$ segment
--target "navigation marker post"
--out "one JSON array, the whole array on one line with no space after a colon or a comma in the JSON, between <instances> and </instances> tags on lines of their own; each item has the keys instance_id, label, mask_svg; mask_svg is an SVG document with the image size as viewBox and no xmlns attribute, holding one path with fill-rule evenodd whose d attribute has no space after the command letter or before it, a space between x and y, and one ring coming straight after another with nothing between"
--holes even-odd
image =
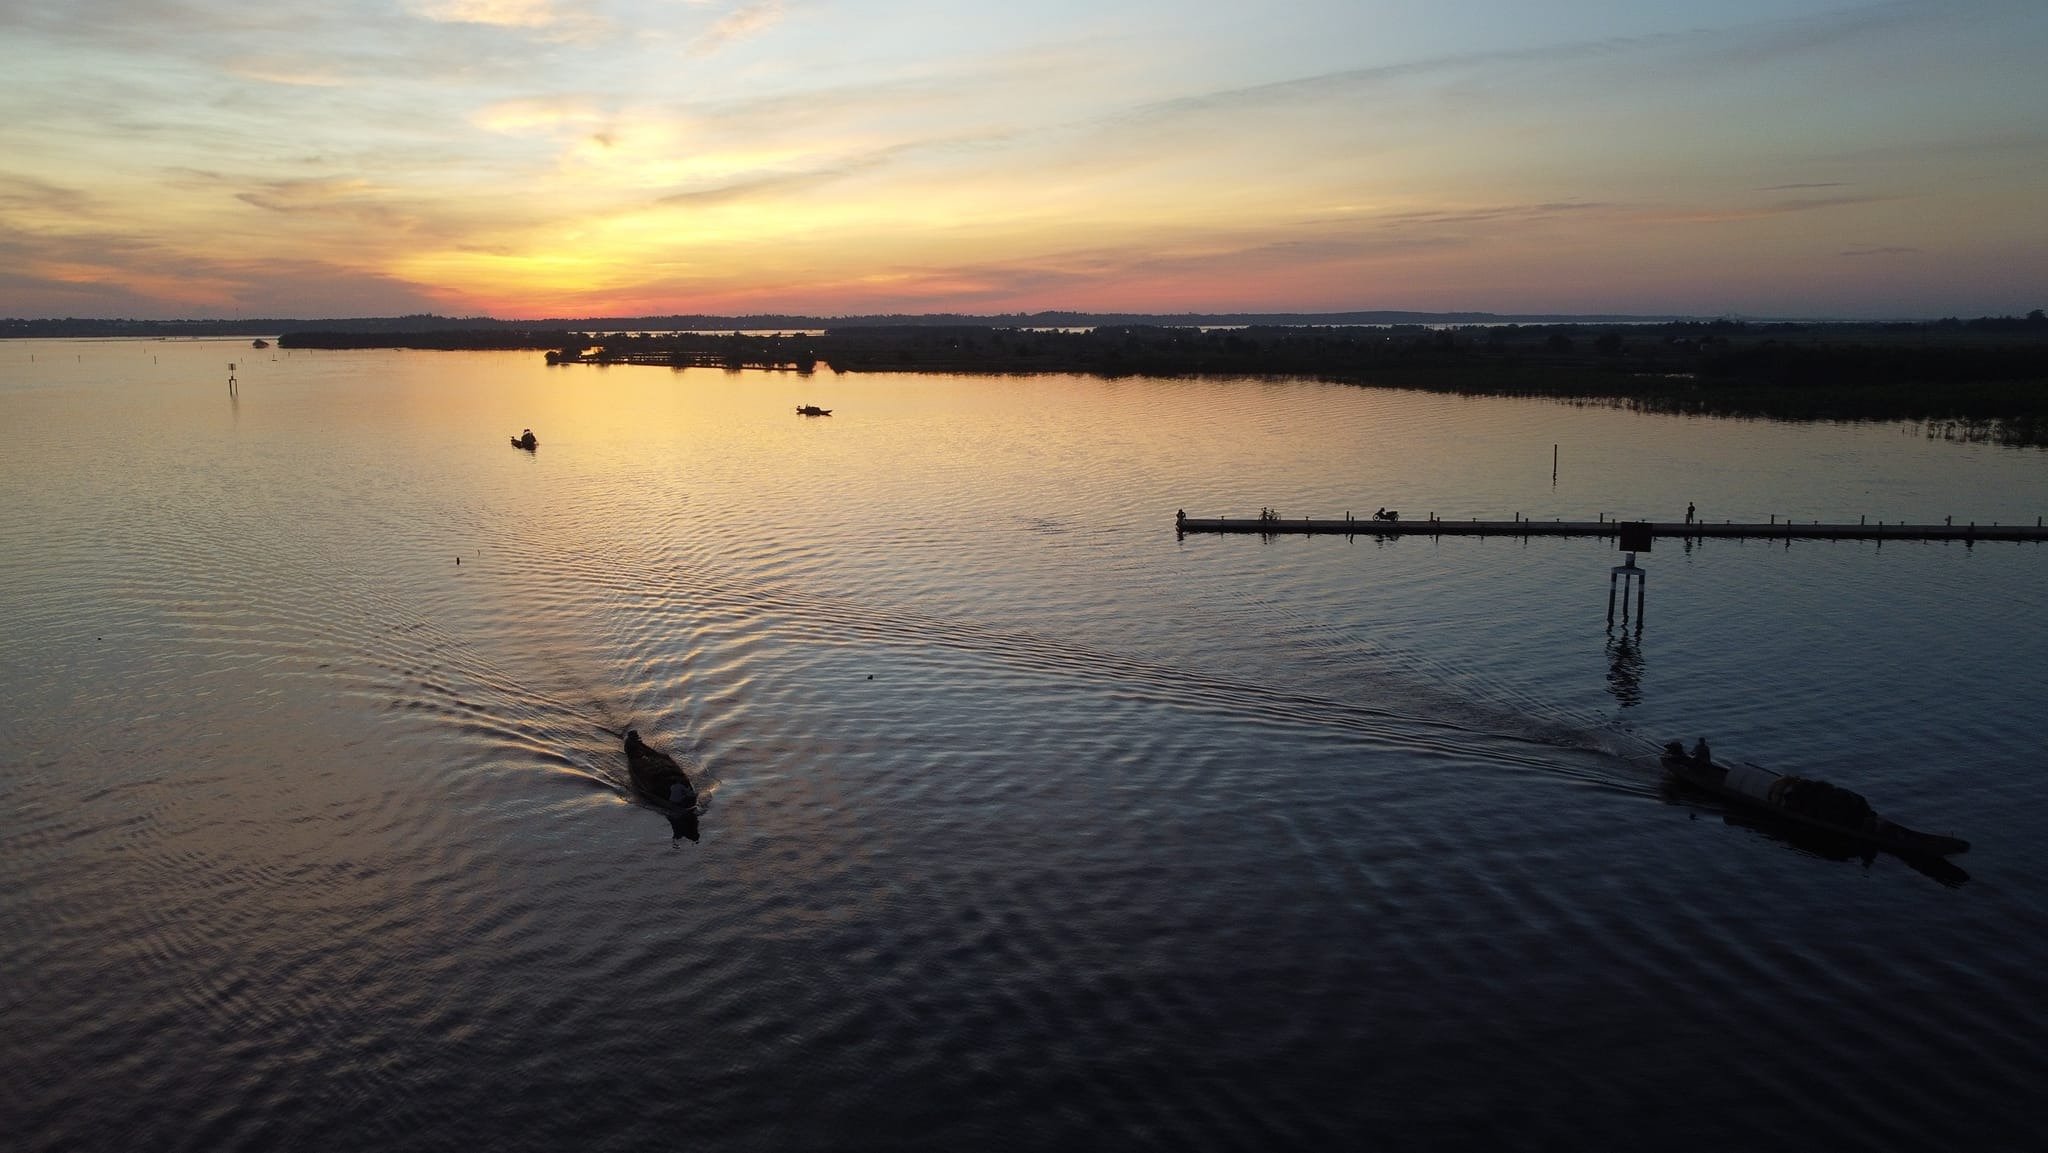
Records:
<instances>
[{"instance_id":1,"label":"navigation marker post","mask_svg":"<svg viewBox=\"0 0 2048 1153\"><path fill-rule=\"evenodd\" d=\"M1647 572L1636 564L1636 553L1652 551L1653 533L1647 522L1616 522L1618 547L1627 554L1626 563L1610 568L1610 588L1606 623L1611 628L1614 622L1615 595L1617 578L1621 581L1622 621L1625 629L1629 621L1629 592L1634 591L1636 598L1635 624L1638 631L1643 627Z\"/></svg>"}]
</instances>

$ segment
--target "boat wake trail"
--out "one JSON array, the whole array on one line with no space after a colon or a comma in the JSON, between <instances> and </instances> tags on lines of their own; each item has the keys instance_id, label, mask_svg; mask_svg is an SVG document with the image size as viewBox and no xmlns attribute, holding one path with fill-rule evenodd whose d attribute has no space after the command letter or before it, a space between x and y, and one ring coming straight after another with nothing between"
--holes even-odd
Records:
<instances>
[{"instance_id":1,"label":"boat wake trail","mask_svg":"<svg viewBox=\"0 0 2048 1153\"><path fill-rule=\"evenodd\" d=\"M1008 627L846 597L643 549L611 548L555 557L580 595L604 606L605 653L620 666L608 677L585 672L575 681L618 685L612 693L591 693L590 712L615 731L623 715L646 716L663 702L687 714L681 731L694 734L718 728L732 710L786 711L805 708L805 688L784 682L812 662L789 653L850 654L844 662L817 655L808 676L837 676L839 663L894 661L887 654L909 649L993 662L1011 675L1054 683L1065 693L1284 732L1292 737L1495 763L1559 776L1587 785L1650 794L1655 785L1616 759L1642 760L1642 742L1589 723L1542 718L1534 709L1492 706L1445 685L1447 679L1421 660L1400 661L1301 615L1263 605L1264 619L1281 621L1281 643L1317 649L1311 664L1336 673L1302 686L1202 669L1190 655L1154 656L1095 646L1032 629Z\"/></svg>"}]
</instances>

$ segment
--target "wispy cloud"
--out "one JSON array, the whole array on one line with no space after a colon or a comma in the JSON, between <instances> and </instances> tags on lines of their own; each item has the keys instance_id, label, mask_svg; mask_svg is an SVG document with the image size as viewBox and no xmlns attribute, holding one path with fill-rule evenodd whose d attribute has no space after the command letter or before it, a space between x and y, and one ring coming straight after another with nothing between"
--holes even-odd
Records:
<instances>
[{"instance_id":1,"label":"wispy cloud","mask_svg":"<svg viewBox=\"0 0 2048 1153\"><path fill-rule=\"evenodd\" d=\"M417 216L392 203L384 192L363 179L311 179L272 182L258 188L237 192L236 199L251 206L275 213L337 217L394 229L409 229L417 224Z\"/></svg>"},{"instance_id":2,"label":"wispy cloud","mask_svg":"<svg viewBox=\"0 0 2048 1153\"><path fill-rule=\"evenodd\" d=\"M1868 195L1840 195L1829 197L1813 197L1782 200L1763 207L1759 211L1766 214L1781 214L1822 210L1882 202L1891 197Z\"/></svg>"},{"instance_id":3,"label":"wispy cloud","mask_svg":"<svg viewBox=\"0 0 2048 1153\"><path fill-rule=\"evenodd\" d=\"M711 184L670 193L657 199L657 204L705 206L780 195L793 190L813 188L862 173L877 170L914 155L963 150L986 144L1001 137L963 138L958 137L905 142L863 152L856 152L795 169L746 173Z\"/></svg>"},{"instance_id":4,"label":"wispy cloud","mask_svg":"<svg viewBox=\"0 0 2048 1153\"><path fill-rule=\"evenodd\" d=\"M558 23L561 19L552 0L416 0L408 6L417 14L432 21L444 23L468 23L503 27L542 28Z\"/></svg>"},{"instance_id":5,"label":"wispy cloud","mask_svg":"<svg viewBox=\"0 0 2048 1153\"><path fill-rule=\"evenodd\" d=\"M532 130L551 130L570 127L582 133L589 124L602 123L609 118L592 98L584 96L523 97L495 102L473 113L471 120L479 127L495 133L514 134Z\"/></svg>"},{"instance_id":6,"label":"wispy cloud","mask_svg":"<svg viewBox=\"0 0 2048 1153\"><path fill-rule=\"evenodd\" d=\"M1844 195L1840 196L1785 199L1766 204L1666 210L1646 212L1642 219L1653 222L1690 223L1719 223L1763 219L1797 213L1815 212L1887 202L1895 198L1887 196L1865 195Z\"/></svg>"},{"instance_id":7,"label":"wispy cloud","mask_svg":"<svg viewBox=\"0 0 2048 1153\"><path fill-rule=\"evenodd\" d=\"M1376 226L1388 228L1437 229L1506 222L1523 223L1562 216L1613 211L1617 206L1601 202L1567 201L1518 204L1507 204L1451 209L1435 209L1388 213L1372 219Z\"/></svg>"},{"instance_id":8,"label":"wispy cloud","mask_svg":"<svg viewBox=\"0 0 2048 1153\"><path fill-rule=\"evenodd\" d=\"M24 215L47 219L51 217L81 219L92 217L103 210L94 196L83 190L10 173L0 172L0 213L18 220Z\"/></svg>"},{"instance_id":9,"label":"wispy cloud","mask_svg":"<svg viewBox=\"0 0 2048 1153\"><path fill-rule=\"evenodd\" d=\"M1530 99L1529 85L1542 76L1563 83L1602 83L1601 63L1639 81L1659 85L1696 80L1700 74L1752 70L1765 61L1811 54L1934 19L1924 3L1888 2L1831 13L1728 28L1701 28L1633 36L1578 40L1474 52L1458 52L1170 97L1124 110L1111 118L1150 122L1265 108L1332 102L1353 103L1377 91L1414 83L1469 96L1463 84L1514 92L1517 100Z\"/></svg>"},{"instance_id":10,"label":"wispy cloud","mask_svg":"<svg viewBox=\"0 0 2048 1153\"><path fill-rule=\"evenodd\" d=\"M795 189L812 187L847 174L851 169L835 166L801 171L753 174L718 184L662 196L655 202L662 205L706 207L733 202L777 195Z\"/></svg>"},{"instance_id":11,"label":"wispy cloud","mask_svg":"<svg viewBox=\"0 0 2048 1153\"><path fill-rule=\"evenodd\" d=\"M446 302L440 295L383 273L335 261L269 254L256 258L189 253L147 237L113 230L61 236L16 236L0 242L0 297L35 302L48 315L225 315L230 309L293 316L369 315L392 311L428 311Z\"/></svg>"},{"instance_id":12,"label":"wispy cloud","mask_svg":"<svg viewBox=\"0 0 2048 1153\"><path fill-rule=\"evenodd\" d=\"M785 14L782 0L755 0L740 5L719 19L707 30L692 41L686 50L687 55L700 58L712 55L733 42L755 35L780 22Z\"/></svg>"},{"instance_id":13,"label":"wispy cloud","mask_svg":"<svg viewBox=\"0 0 2048 1153\"><path fill-rule=\"evenodd\" d=\"M407 10L422 20L456 30L465 28L486 32L515 33L542 43L594 42L613 34L614 27L589 0L407 0Z\"/></svg>"},{"instance_id":14,"label":"wispy cloud","mask_svg":"<svg viewBox=\"0 0 2048 1153\"><path fill-rule=\"evenodd\" d=\"M231 74L246 80L291 87L336 88L350 83L350 77L329 65L293 62L234 61L227 66Z\"/></svg>"}]
</instances>

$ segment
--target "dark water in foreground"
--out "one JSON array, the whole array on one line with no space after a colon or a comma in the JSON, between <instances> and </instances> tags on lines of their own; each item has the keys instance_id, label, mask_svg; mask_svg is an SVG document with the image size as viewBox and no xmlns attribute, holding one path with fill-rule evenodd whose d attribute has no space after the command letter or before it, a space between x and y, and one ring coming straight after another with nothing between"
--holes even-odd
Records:
<instances>
[{"instance_id":1,"label":"dark water in foreground","mask_svg":"<svg viewBox=\"0 0 2048 1153\"><path fill-rule=\"evenodd\" d=\"M1430 512L1450 516L1670 515L1692 499L1712 518L2030 520L2048 508L2048 455L1929 442L1908 430L1722 422L1291 383L781 376L543 367L532 355L259 353L231 343L0 344L0 621L0 999L0 1129L12 1149L66 1149L1653 1148L2034 1149L2048 958L2042 707L2048 688L2048 554L2033 546L1720 544L1651 554L1648 627L1626 649L1603 625L1608 549L1592 541L1173 538L1171 514ZM1892 858L1836 860L1668 792L1653 743L1706 732L1723 753L1849 783L1908 824L1972 838L1967 881L1943 884ZM618 737L629 724L687 761L709 801L693 842L629 796ZM542 440L530 457L504 439L530 425Z\"/></svg>"}]
</instances>

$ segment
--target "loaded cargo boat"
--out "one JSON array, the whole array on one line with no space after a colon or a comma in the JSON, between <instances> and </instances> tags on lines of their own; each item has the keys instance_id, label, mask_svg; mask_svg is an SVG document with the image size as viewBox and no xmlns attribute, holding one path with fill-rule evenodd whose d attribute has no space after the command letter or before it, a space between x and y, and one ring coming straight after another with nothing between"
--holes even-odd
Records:
<instances>
[{"instance_id":1,"label":"loaded cargo boat","mask_svg":"<svg viewBox=\"0 0 2048 1153\"><path fill-rule=\"evenodd\" d=\"M1864 845L1910 858L1938 858L1969 851L1970 843L1960 838L1924 833L1893 822L1874 811L1861 795L1824 781L1777 773L1751 763L1723 763L1686 753L1678 741L1665 745L1662 765L1679 781L1739 805L1760 810L1791 823L1843 837Z\"/></svg>"}]
</instances>

